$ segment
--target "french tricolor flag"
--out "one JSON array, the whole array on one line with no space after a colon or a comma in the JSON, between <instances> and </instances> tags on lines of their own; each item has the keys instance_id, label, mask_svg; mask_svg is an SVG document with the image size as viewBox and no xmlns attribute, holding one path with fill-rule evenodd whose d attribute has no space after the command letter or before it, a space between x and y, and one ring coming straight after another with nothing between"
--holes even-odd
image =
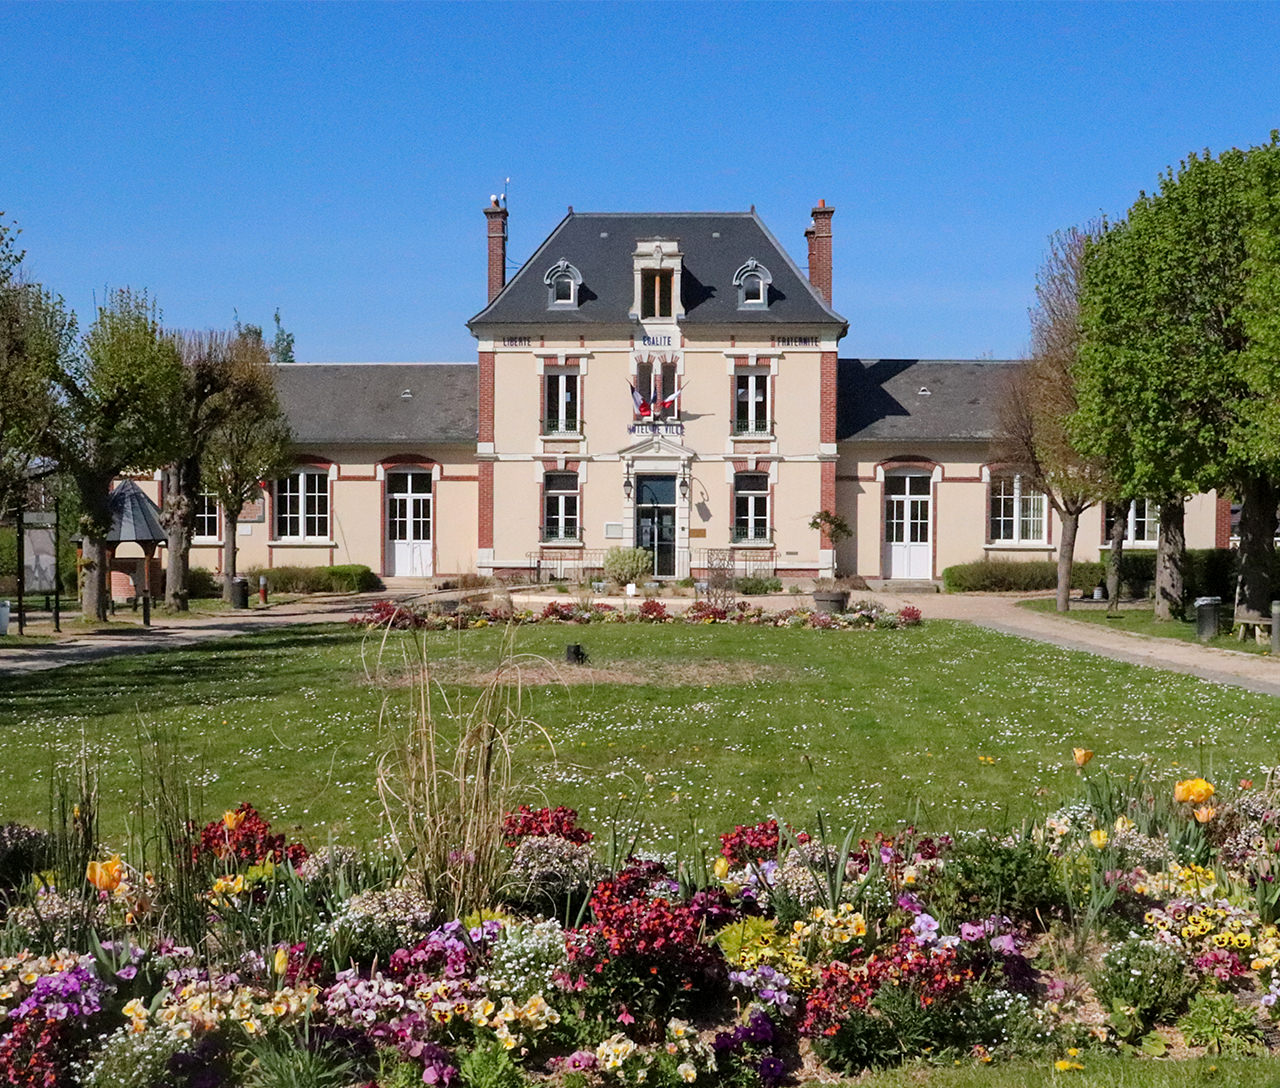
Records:
<instances>
[{"instance_id":1,"label":"french tricolor flag","mask_svg":"<svg viewBox=\"0 0 1280 1088\"><path fill-rule=\"evenodd\" d=\"M651 407L649 403L636 389L634 383L628 383L633 401L634 409L636 414L643 417L651 415Z\"/></svg>"}]
</instances>

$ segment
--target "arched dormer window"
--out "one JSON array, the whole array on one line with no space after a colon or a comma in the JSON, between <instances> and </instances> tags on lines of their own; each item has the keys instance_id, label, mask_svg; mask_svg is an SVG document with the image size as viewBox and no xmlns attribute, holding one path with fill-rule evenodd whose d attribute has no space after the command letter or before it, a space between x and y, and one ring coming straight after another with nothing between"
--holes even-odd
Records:
<instances>
[{"instance_id":1,"label":"arched dormer window","mask_svg":"<svg viewBox=\"0 0 1280 1088\"><path fill-rule=\"evenodd\" d=\"M548 302L549 308L569 308L578 306L578 290L582 283L582 276L576 268L566 260L562 258L545 273L544 280L549 289Z\"/></svg>"},{"instance_id":2,"label":"arched dormer window","mask_svg":"<svg viewBox=\"0 0 1280 1088\"><path fill-rule=\"evenodd\" d=\"M768 308L768 292L771 281L769 270L752 257L735 272L733 283L738 289L738 309Z\"/></svg>"}]
</instances>

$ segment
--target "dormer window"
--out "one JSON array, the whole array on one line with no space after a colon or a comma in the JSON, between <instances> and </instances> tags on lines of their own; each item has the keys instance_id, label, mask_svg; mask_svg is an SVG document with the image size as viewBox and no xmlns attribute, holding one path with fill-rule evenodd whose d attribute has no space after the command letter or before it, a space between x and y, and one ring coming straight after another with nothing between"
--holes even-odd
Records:
<instances>
[{"instance_id":1,"label":"dormer window","mask_svg":"<svg viewBox=\"0 0 1280 1088\"><path fill-rule=\"evenodd\" d=\"M575 308L578 304L578 290L582 282L582 277L578 270L565 259L561 259L547 271L543 278L549 289L548 308Z\"/></svg>"},{"instance_id":2,"label":"dormer window","mask_svg":"<svg viewBox=\"0 0 1280 1088\"><path fill-rule=\"evenodd\" d=\"M681 287L682 256L678 240L667 238L638 239L633 256L634 286L635 292L631 318L643 321L667 321L682 318Z\"/></svg>"},{"instance_id":3,"label":"dormer window","mask_svg":"<svg viewBox=\"0 0 1280 1088\"><path fill-rule=\"evenodd\" d=\"M751 258L738 269L733 278L733 283L738 289L738 309L765 309L768 305L768 292L771 281L771 273L755 259Z\"/></svg>"}]
</instances>

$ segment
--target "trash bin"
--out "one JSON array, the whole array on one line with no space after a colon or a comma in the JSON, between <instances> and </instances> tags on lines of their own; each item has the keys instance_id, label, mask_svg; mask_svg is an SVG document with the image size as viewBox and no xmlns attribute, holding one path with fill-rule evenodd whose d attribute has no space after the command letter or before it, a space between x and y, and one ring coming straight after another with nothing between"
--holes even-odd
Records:
<instances>
[{"instance_id":1,"label":"trash bin","mask_svg":"<svg viewBox=\"0 0 1280 1088\"><path fill-rule=\"evenodd\" d=\"M1202 597L1195 600L1194 605L1196 612L1196 631L1199 641L1207 641L1217 636L1219 632L1219 614L1222 601L1220 597Z\"/></svg>"},{"instance_id":2,"label":"trash bin","mask_svg":"<svg viewBox=\"0 0 1280 1088\"><path fill-rule=\"evenodd\" d=\"M248 579L241 577L231 579L231 605L233 609L248 609Z\"/></svg>"}]
</instances>

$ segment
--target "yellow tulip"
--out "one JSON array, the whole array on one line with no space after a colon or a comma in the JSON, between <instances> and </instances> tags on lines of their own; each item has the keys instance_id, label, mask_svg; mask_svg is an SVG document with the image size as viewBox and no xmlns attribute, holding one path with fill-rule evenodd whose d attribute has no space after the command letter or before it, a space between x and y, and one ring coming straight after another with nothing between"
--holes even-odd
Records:
<instances>
[{"instance_id":1,"label":"yellow tulip","mask_svg":"<svg viewBox=\"0 0 1280 1088\"><path fill-rule=\"evenodd\" d=\"M1190 803L1196 805L1203 805L1215 794L1215 787L1203 778L1198 777L1177 782L1174 788L1174 798L1177 803Z\"/></svg>"},{"instance_id":2,"label":"yellow tulip","mask_svg":"<svg viewBox=\"0 0 1280 1088\"><path fill-rule=\"evenodd\" d=\"M714 866L714 873L717 878L722 881L727 877L730 869L728 858L721 856L716 859Z\"/></svg>"},{"instance_id":3,"label":"yellow tulip","mask_svg":"<svg viewBox=\"0 0 1280 1088\"><path fill-rule=\"evenodd\" d=\"M288 957L285 949L281 947L276 950L273 965L275 974L282 975L286 972L288 965Z\"/></svg>"},{"instance_id":4,"label":"yellow tulip","mask_svg":"<svg viewBox=\"0 0 1280 1088\"><path fill-rule=\"evenodd\" d=\"M1100 850L1106 846L1109 840L1108 831L1101 829L1096 829L1089 834L1090 841L1094 847Z\"/></svg>"},{"instance_id":5,"label":"yellow tulip","mask_svg":"<svg viewBox=\"0 0 1280 1088\"><path fill-rule=\"evenodd\" d=\"M1091 750L1076 747L1078 748L1073 748L1073 754L1074 760L1077 766L1083 768L1093 757L1095 753Z\"/></svg>"}]
</instances>

